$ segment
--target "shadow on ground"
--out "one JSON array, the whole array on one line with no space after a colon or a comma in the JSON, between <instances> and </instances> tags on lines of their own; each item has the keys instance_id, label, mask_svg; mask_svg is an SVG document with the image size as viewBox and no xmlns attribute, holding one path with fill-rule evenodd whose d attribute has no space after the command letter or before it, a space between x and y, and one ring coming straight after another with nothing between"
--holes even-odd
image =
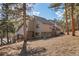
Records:
<instances>
[{"instance_id":1,"label":"shadow on ground","mask_svg":"<svg viewBox=\"0 0 79 59\"><path fill-rule=\"evenodd\" d=\"M23 50L22 49L19 55L20 56L46 56L45 52L46 52L47 49L43 47L37 47L33 48L29 47L28 46L27 51Z\"/></svg>"},{"instance_id":2,"label":"shadow on ground","mask_svg":"<svg viewBox=\"0 0 79 59\"><path fill-rule=\"evenodd\" d=\"M60 34L62 35L58 35L51 37L45 38L41 38L33 39L27 40L31 42L33 41L42 40L47 40L53 38L59 37L64 35L66 34Z\"/></svg>"}]
</instances>

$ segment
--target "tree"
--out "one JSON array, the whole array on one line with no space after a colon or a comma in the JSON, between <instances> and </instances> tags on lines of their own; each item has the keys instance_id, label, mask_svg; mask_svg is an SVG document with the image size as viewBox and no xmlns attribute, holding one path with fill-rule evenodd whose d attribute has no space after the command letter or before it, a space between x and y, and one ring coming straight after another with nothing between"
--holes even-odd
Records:
<instances>
[{"instance_id":1,"label":"tree","mask_svg":"<svg viewBox=\"0 0 79 59\"><path fill-rule=\"evenodd\" d=\"M67 12L67 6L65 2L65 11L66 23L66 30L68 36L69 34L69 30L68 23Z\"/></svg>"},{"instance_id":2,"label":"tree","mask_svg":"<svg viewBox=\"0 0 79 59\"><path fill-rule=\"evenodd\" d=\"M8 3L4 3L2 4L3 16L4 18L2 19L6 22L8 19L8 15L9 9ZM7 23L6 23L7 27L6 25L7 29L6 31L7 35L7 45L9 43L9 39L8 32L8 27Z\"/></svg>"},{"instance_id":3,"label":"tree","mask_svg":"<svg viewBox=\"0 0 79 59\"><path fill-rule=\"evenodd\" d=\"M4 31L0 30L0 38L1 40L0 41L2 46L3 42L3 32ZM1 27L0 26L0 28L1 28Z\"/></svg>"},{"instance_id":4,"label":"tree","mask_svg":"<svg viewBox=\"0 0 79 59\"><path fill-rule=\"evenodd\" d=\"M30 12L32 7L29 7L30 4L23 3L23 27L24 39L23 47L21 51L20 55L27 55L27 43L28 37L27 39L28 33L28 31L26 30L28 26L27 26L26 22L27 18L25 17L29 17L27 15L27 10L29 13L29 10ZM33 4L32 3L32 5L33 5Z\"/></svg>"},{"instance_id":5,"label":"tree","mask_svg":"<svg viewBox=\"0 0 79 59\"><path fill-rule=\"evenodd\" d=\"M79 31L79 3L76 3L75 11L77 12L75 12L77 15L77 19L75 19L77 24L77 28Z\"/></svg>"},{"instance_id":6,"label":"tree","mask_svg":"<svg viewBox=\"0 0 79 59\"><path fill-rule=\"evenodd\" d=\"M57 11L58 9L62 9L65 8L65 12L66 22L66 30L68 36L69 34L69 30L68 23L67 12L67 6L65 2L64 7L62 7L60 6L64 4L60 3L55 3L53 4L54 3L50 4L50 6L48 7L53 8Z\"/></svg>"},{"instance_id":7,"label":"tree","mask_svg":"<svg viewBox=\"0 0 79 59\"><path fill-rule=\"evenodd\" d=\"M26 47L27 41L26 28L26 5L27 4L23 3L23 24L24 22L23 27L23 29L24 33L23 31L24 35L24 41L23 46L22 53L27 53Z\"/></svg>"},{"instance_id":8,"label":"tree","mask_svg":"<svg viewBox=\"0 0 79 59\"><path fill-rule=\"evenodd\" d=\"M72 36L75 36L75 22L73 14L74 14L74 4L72 2L71 7L71 11L72 23Z\"/></svg>"},{"instance_id":9,"label":"tree","mask_svg":"<svg viewBox=\"0 0 79 59\"><path fill-rule=\"evenodd\" d=\"M16 17L15 10L11 9L16 5L17 5L18 4L8 3L3 3L0 5L2 8L2 10L0 10L2 12L0 12L2 16L0 23L1 22L0 26L1 24L2 28L4 28L3 35L7 35L7 44L10 43L9 34L9 33L13 33L15 31L14 24L15 23L11 22L14 18L15 17L16 19L15 15ZM17 7L18 6L16 6L16 7ZM5 27L3 27L3 26L4 26Z\"/></svg>"}]
</instances>

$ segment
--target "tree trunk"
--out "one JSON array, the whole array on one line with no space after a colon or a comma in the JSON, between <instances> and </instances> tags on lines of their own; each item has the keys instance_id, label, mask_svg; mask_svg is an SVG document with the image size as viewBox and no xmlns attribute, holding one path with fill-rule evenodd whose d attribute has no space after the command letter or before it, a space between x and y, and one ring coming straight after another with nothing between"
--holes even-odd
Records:
<instances>
[{"instance_id":1,"label":"tree trunk","mask_svg":"<svg viewBox=\"0 0 79 59\"><path fill-rule=\"evenodd\" d=\"M24 36L24 40L23 47L21 51L22 56L23 55L27 55L27 40L26 27L26 5L27 4L23 3L23 24L24 22L23 26Z\"/></svg>"},{"instance_id":2,"label":"tree trunk","mask_svg":"<svg viewBox=\"0 0 79 59\"><path fill-rule=\"evenodd\" d=\"M7 44L9 44L9 40L8 31L8 24L7 27L7 31L6 29L7 35Z\"/></svg>"},{"instance_id":3,"label":"tree trunk","mask_svg":"<svg viewBox=\"0 0 79 59\"><path fill-rule=\"evenodd\" d=\"M65 11L66 23L66 29L67 35L69 35L69 31L68 24L67 12L67 7L65 2Z\"/></svg>"},{"instance_id":4,"label":"tree trunk","mask_svg":"<svg viewBox=\"0 0 79 59\"><path fill-rule=\"evenodd\" d=\"M79 15L77 15L77 25L79 31Z\"/></svg>"},{"instance_id":5,"label":"tree trunk","mask_svg":"<svg viewBox=\"0 0 79 59\"><path fill-rule=\"evenodd\" d=\"M1 37L1 45L4 43L2 42L3 40L3 32L2 30Z\"/></svg>"},{"instance_id":6,"label":"tree trunk","mask_svg":"<svg viewBox=\"0 0 79 59\"><path fill-rule=\"evenodd\" d=\"M73 14L74 9L73 11L74 7L74 4L71 4L71 11L72 23L72 36L75 36L75 22Z\"/></svg>"},{"instance_id":7,"label":"tree trunk","mask_svg":"<svg viewBox=\"0 0 79 59\"><path fill-rule=\"evenodd\" d=\"M8 11L9 7L7 2L5 5L6 14L5 12L6 16L6 22L8 19ZM8 24L6 24L7 28L6 32L7 38L7 45L9 43L9 39L8 32Z\"/></svg>"},{"instance_id":8,"label":"tree trunk","mask_svg":"<svg viewBox=\"0 0 79 59\"><path fill-rule=\"evenodd\" d=\"M1 46L3 44L2 40L3 40L1 35Z\"/></svg>"},{"instance_id":9,"label":"tree trunk","mask_svg":"<svg viewBox=\"0 0 79 59\"><path fill-rule=\"evenodd\" d=\"M77 26L78 24L78 31L79 29L79 18L77 24L78 22Z\"/></svg>"}]
</instances>

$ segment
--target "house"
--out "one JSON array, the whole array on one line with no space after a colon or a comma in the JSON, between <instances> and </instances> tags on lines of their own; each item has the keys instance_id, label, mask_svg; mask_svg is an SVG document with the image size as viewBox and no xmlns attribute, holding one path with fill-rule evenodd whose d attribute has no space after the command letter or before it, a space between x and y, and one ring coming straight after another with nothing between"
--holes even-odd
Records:
<instances>
[{"instance_id":1,"label":"house","mask_svg":"<svg viewBox=\"0 0 79 59\"><path fill-rule=\"evenodd\" d=\"M64 32L63 31L62 27L58 24L54 22L51 20L48 21L52 23L52 36L55 36L60 35L60 32Z\"/></svg>"},{"instance_id":2,"label":"house","mask_svg":"<svg viewBox=\"0 0 79 59\"><path fill-rule=\"evenodd\" d=\"M26 28L27 37L28 39L37 38L46 38L54 36L55 32L56 32L55 28L58 29L60 29L56 26L55 25L55 24L51 22L50 22L46 19L42 17L36 16L28 16L27 20L26 21L27 27L26 25L27 30ZM19 35L23 35L23 24L21 24L18 29L16 33L17 36L19 33Z\"/></svg>"},{"instance_id":3,"label":"house","mask_svg":"<svg viewBox=\"0 0 79 59\"><path fill-rule=\"evenodd\" d=\"M35 35L34 35L37 39L39 37L40 38L44 38L53 36L52 35L52 24L46 19L42 17L36 16L34 16L35 26L35 33L34 31Z\"/></svg>"}]
</instances>

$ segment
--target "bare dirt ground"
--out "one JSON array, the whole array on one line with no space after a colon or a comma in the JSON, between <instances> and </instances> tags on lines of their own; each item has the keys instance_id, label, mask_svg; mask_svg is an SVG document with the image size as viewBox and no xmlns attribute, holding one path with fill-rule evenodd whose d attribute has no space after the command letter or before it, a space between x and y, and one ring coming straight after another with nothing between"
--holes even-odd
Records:
<instances>
[{"instance_id":1,"label":"bare dirt ground","mask_svg":"<svg viewBox=\"0 0 79 59\"><path fill-rule=\"evenodd\" d=\"M69 35L64 35L57 37L46 39L37 40L33 41L29 41L28 44L28 48L29 46L31 50L32 49L38 47L38 48L40 47L43 48L41 47L45 48L45 51L41 52L42 53L36 52L40 54L36 54L36 55L41 56L41 55L48 56L79 56L79 31L76 31L76 36L72 36L71 34ZM21 51L23 42L20 42L18 43L7 45L0 47L0 55L14 55L12 56L18 55Z\"/></svg>"}]
</instances>

